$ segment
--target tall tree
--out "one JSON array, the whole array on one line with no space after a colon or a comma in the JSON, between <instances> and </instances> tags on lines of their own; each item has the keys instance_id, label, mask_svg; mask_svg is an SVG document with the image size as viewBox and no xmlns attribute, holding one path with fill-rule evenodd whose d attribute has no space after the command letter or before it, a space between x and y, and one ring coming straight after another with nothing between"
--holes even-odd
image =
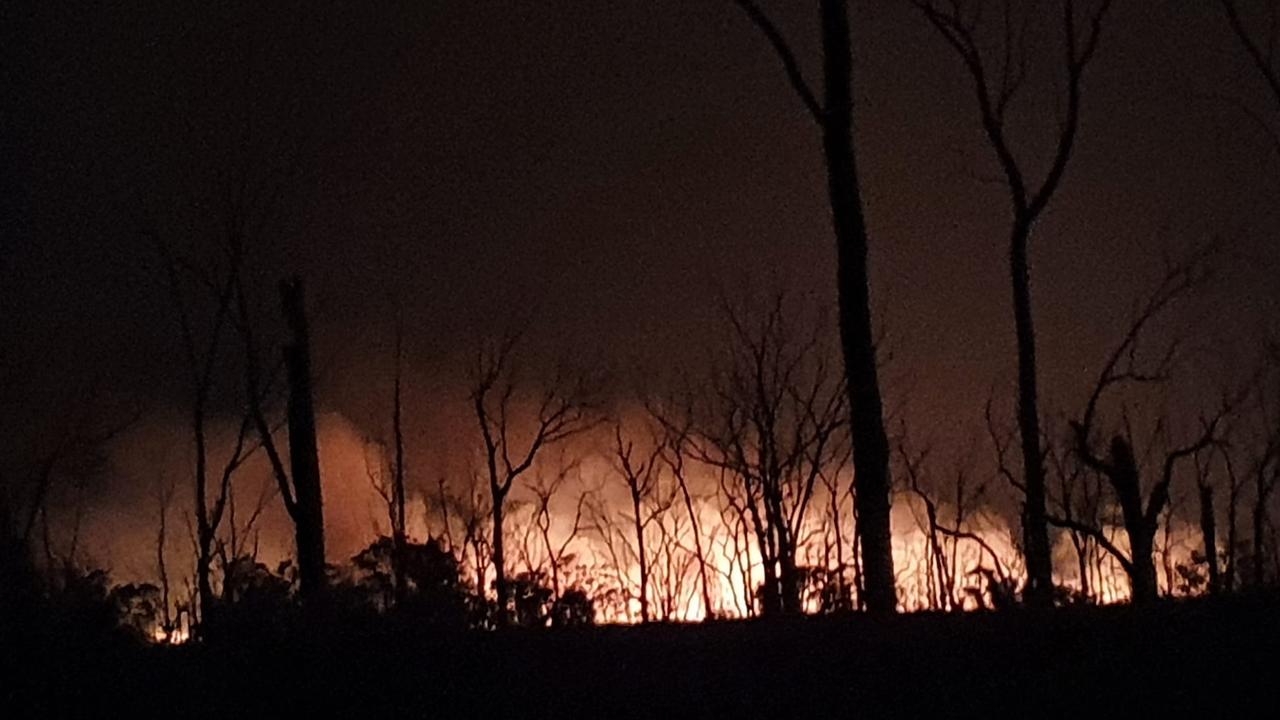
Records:
<instances>
[{"instance_id":1,"label":"tall tree","mask_svg":"<svg viewBox=\"0 0 1280 720\"><path fill-rule=\"evenodd\" d=\"M890 451L885 427L870 299L868 269L868 232L863 207L854 140L852 44L846 0L820 0L823 70L822 102L805 80L795 54L775 24L754 0L734 0L772 45L791 84L820 131L827 174L827 185L837 252L837 284L839 299L839 322L854 451L856 529L863 558L863 577L867 610L880 615L896 612L897 602L892 552Z\"/></svg>"},{"instance_id":2,"label":"tall tree","mask_svg":"<svg viewBox=\"0 0 1280 720\"><path fill-rule=\"evenodd\" d=\"M323 506L312 388L310 340L302 279L294 276L279 283L283 315L292 337L282 350L288 385L286 407L290 468L286 468L266 415L261 392L263 385L256 345L243 283L237 282L237 302L245 349L245 382L251 418L267 456L287 513L294 526L299 576L299 589L304 603L314 603L324 595L326 587Z\"/></svg>"},{"instance_id":3,"label":"tall tree","mask_svg":"<svg viewBox=\"0 0 1280 720\"><path fill-rule=\"evenodd\" d=\"M1030 60L1028 56L1029 26L1040 13L1039 6L1003 0L996 16L1000 21L998 51L994 60L985 53L979 27L984 8L982 2L912 0L956 53L972 81L983 131L1003 173L1009 197L1011 213L1008 241L1008 256L1017 353L1017 417L1023 465L1023 545L1028 575L1025 596L1030 605L1047 606L1053 603L1052 560L1046 518L1046 473L1039 406L1036 335L1033 320L1028 246L1035 226L1059 188L1073 152L1079 129L1083 76L1096 52L1103 24L1112 0L1102 0L1082 17L1073 0L1061 0L1065 108L1053 141L1054 149L1042 180L1037 183L1028 173L1029 163L1016 157L1008 133L1009 109L1028 78Z\"/></svg>"},{"instance_id":4,"label":"tall tree","mask_svg":"<svg viewBox=\"0 0 1280 720\"><path fill-rule=\"evenodd\" d=\"M193 459L195 568L199 618L203 623L214 610L216 599L211 578L217 538L231 494L231 482L234 474L254 450L247 442L251 427L249 414L242 414L231 451L217 473L212 499L210 495L210 413L220 360L225 359L227 342L234 316L235 284L240 268L241 255L238 247L225 248L225 267L201 268L200 264L175 258L168 246L154 237L165 269L169 297L178 326L181 349L188 374L189 418L194 455ZM189 300L183 288L193 279L207 297L203 302ZM195 315L201 308L207 309L200 318Z\"/></svg>"},{"instance_id":5,"label":"tall tree","mask_svg":"<svg viewBox=\"0 0 1280 720\"><path fill-rule=\"evenodd\" d=\"M393 452L392 484L387 499L389 508L393 545L392 564L396 603L403 602L407 588L407 580L405 570L407 537L406 524L405 460L402 395L403 385L403 321L397 309L395 336L395 357L392 418Z\"/></svg>"}]
</instances>

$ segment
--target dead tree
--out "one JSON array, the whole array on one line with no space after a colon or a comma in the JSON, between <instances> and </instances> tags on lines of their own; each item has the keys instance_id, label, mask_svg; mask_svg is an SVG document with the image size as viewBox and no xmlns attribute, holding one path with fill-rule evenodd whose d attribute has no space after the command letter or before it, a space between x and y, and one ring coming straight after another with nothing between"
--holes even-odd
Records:
<instances>
[{"instance_id":1,"label":"dead tree","mask_svg":"<svg viewBox=\"0 0 1280 720\"><path fill-rule=\"evenodd\" d=\"M166 272L170 302L177 322L183 359L188 373L189 420L194 452L193 465L196 567L196 582L199 604L197 611L202 621L213 610L216 600L211 577L218 535L232 490L232 477L254 451L254 445L248 442L252 419L248 414L241 414L230 452L214 477L216 484L210 499L210 407L217 382L217 370L225 358L235 316L236 287L243 258L240 245L233 243L222 248L223 261L202 266L194 261L176 259L168 246L153 236ZM184 288L193 282L207 298L204 303L190 301ZM202 306L207 306L200 319L196 316ZM197 322L208 327L203 333Z\"/></svg>"},{"instance_id":2,"label":"dead tree","mask_svg":"<svg viewBox=\"0 0 1280 720\"><path fill-rule=\"evenodd\" d=\"M553 499L578 468L578 463L562 463L558 471L548 480L546 474L537 473L529 488L534 496L533 511L530 521L530 530L537 530L548 565L554 599L558 600L562 595L561 575L566 564L571 561L572 555L568 551L583 529L584 512L588 501L588 492L579 492L572 523L560 543L552 541L553 514L551 508Z\"/></svg>"},{"instance_id":3,"label":"dead tree","mask_svg":"<svg viewBox=\"0 0 1280 720\"><path fill-rule=\"evenodd\" d=\"M1198 434L1190 441L1165 452L1144 497L1143 467L1135 455L1133 433L1129 423L1111 437L1106 452L1097 450L1099 405L1106 394L1127 385L1167 382L1177 347L1173 342L1151 368L1144 368L1138 358L1138 344L1143 330L1176 300L1205 280L1203 265L1209 249L1198 253L1185 263L1170 267L1157 290L1137 313L1125 336L1109 356L1101 371L1079 420L1072 422L1072 445L1076 456L1088 469L1101 475L1107 482L1118 505L1129 548L1127 554L1113 543L1102 528L1059 517L1049 518L1054 525L1086 533L1121 564L1130 580L1134 604L1149 604L1158 597L1158 584L1153 557L1160 520L1170 501L1170 489L1181 461L1193 458L1219 441L1219 426L1234 402L1226 399L1217 414L1202 420ZM1166 434L1165 421L1158 421L1152 442Z\"/></svg>"},{"instance_id":4,"label":"dead tree","mask_svg":"<svg viewBox=\"0 0 1280 720\"><path fill-rule=\"evenodd\" d=\"M392 433L393 453L390 470L390 483L378 482L373 485L386 505L393 550L391 558L394 597L397 604L403 603L408 588L405 569L407 538L404 440L402 402L403 368L403 326L401 317L397 314L395 331L392 414Z\"/></svg>"},{"instance_id":5,"label":"dead tree","mask_svg":"<svg viewBox=\"0 0 1280 720\"><path fill-rule=\"evenodd\" d=\"M1050 443L1047 448L1047 459L1053 475L1057 480L1058 496L1052 500L1057 505L1055 512L1069 523L1097 527L1101 526L1100 516L1102 492L1101 481L1096 474L1088 472L1071 457L1070 448L1062 448L1060 444ZM1079 598L1087 601L1101 599L1100 590L1094 580L1098 548L1090 535L1068 526L1067 533L1076 557L1079 580Z\"/></svg>"},{"instance_id":6,"label":"dead tree","mask_svg":"<svg viewBox=\"0 0 1280 720\"><path fill-rule=\"evenodd\" d=\"M846 397L841 379L831 372L818 329L806 335L792 334L786 323L783 298L779 295L753 326L731 308L726 311L732 332L723 368L718 369L690 424L691 449L696 460L725 472L727 497L748 521L763 565L762 612L768 615L800 612L803 583L796 561L801 535L818 476L841 455L842 447L836 435L846 421Z\"/></svg>"},{"instance_id":7,"label":"dead tree","mask_svg":"<svg viewBox=\"0 0 1280 720\"><path fill-rule=\"evenodd\" d=\"M615 469L627 487L632 510L632 522L636 545L636 552L640 581L638 592L642 624L650 622L649 601L649 557L645 545L645 533L652 516L647 517L642 506L654 492L660 476L658 461L662 446L654 441L651 451L641 458L633 457L634 443L629 440L624 442L620 421L614 423L614 456L616 460Z\"/></svg>"},{"instance_id":8,"label":"dead tree","mask_svg":"<svg viewBox=\"0 0 1280 720\"><path fill-rule=\"evenodd\" d=\"M166 556L166 547L168 536L168 516L174 490L174 482L170 479L162 477L158 480L156 493L158 521L156 540L156 568L160 594L160 618L161 628L166 640L170 638L176 627L171 596L171 587Z\"/></svg>"},{"instance_id":9,"label":"dead tree","mask_svg":"<svg viewBox=\"0 0 1280 720\"><path fill-rule=\"evenodd\" d=\"M919 524L926 535L927 546L926 551L926 588L927 600L930 608L947 611L956 607L954 568L947 561L943 527L940 521L938 505L930 494L922 485L923 467L929 453L928 447L914 454L907 443L905 427L897 444L901 464L913 494L921 501L925 510L925 522Z\"/></svg>"},{"instance_id":10,"label":"dead tree","mask_svg":"<svg viewBox=\"0 0 1280 720\"><path fill-rule=\"evenodd\" d=\"M302 280L295 276L280 283L281 306L292 339L283 347L283 359L288 382L286 409L290 468L286 468L267 417L263 399L264 387L246 290L242 281L236 283L240 325L245 347L245 380L250 416L266 453L286 511L294 527L299 574L299 592L304 603L314 604L325 596L327 586L322 495L312 389L310 343Z\"/></svg>"},{"instance_id":11,"label":"dead tree","mask_svg":"<svg viewBox=\"0 0 1280 720\"><path fill-rule=\"evenodd\" d=\"M517 402L518 381L513 354L520 339L519 334L510 334L478 352L472 372L470 398L483 442L484 461L492 507L492 561L494 566L499 626L507 626L510 600L505 562L504 525L505 504L515 481L532 467L542 449L564 441L594 425L594 392L585 373L573 373L561 368L532 403L530 416L525 420L532 430L523 429L514 414L520 411Z\"/></svg>"},{"instance_id":12,"label":"dead tree","mask_svg":"<svg viewBox=\"0 0 1280 720\"><path fill-rule=\"evenodd\" d=\"M1218 594L1221 590L1222 581L1218 550L1216 512L1214 500L1214 489L1209 464L1202 461L1199 456L1194 456L1196 482L1203 557L1207 567L1208 576L1207 581L1209 594Z\"/></svg>"},{"instance_id":13,"label":"dead tree","mask_svg":"<svg viewBox=\"0 0 1280 720\"><path fill-rule=\"evenodd\" d=\"M788 79L821 133L828 182L827 186L837 251L837 284L839 299L839 324L844 364L844 383L850 415L855 467L857 531L863 560L867 608L878 615L896 612L897 602L892 558L890 452L885 426L868 280L868 237L853 137L853 70L847 0L819 0L823 61L822 102L805 80L795 54L775 24L753 0L734 0L775 49Z\"/></svg>"},{"instance_id":14,"label":"dead tree","mask_svg":"<svg viewBox=\"0 0 1280 720\"><path fill-rule=\"evenodd\" d=\"M973 83L983 131L1003 173L1011 207L1008 252L1018 365L1017 413L1023 463L1023 544L1028 574L1026 601L1042 608L1053 603L1052 561L1046 519L1046 487L1038 388L1036 335L1033 321L1028 246L1035 226L1060 186L1073 151L1079 129L1083 75L1094 56L1111 0L1102 0L1081 19L1074 0L1062 0L1061 22L1064 51L1062 66L1064 74L1065 110L1056 134L1053 154L1041 181L1030 178L1027 162L1017 159L1008 136L1008 110L1028 77L1028 24L1040 13L1039 7L1028 6L1021 15L1014 0L1004 0L998 13L1000 43L995 60L987 55L979 35L983 6L980 2L912 0L959 57Z\"/></svg>"},{"instance_id":15,"label":"dead tree","mask_svg":"<svg viewBox=\"0 0 1280 720\"><path fill-rule=\"evenodd\" d=\"M689 519L698 569L699 583L704 611L704 619L712 619L715 615L707 569L707 561L703 542L701 524L690 489L686 469L686 461L688 434L688 427L675 428L664 423L660 415L651 408L649 413L664 429L664 437L660 446L659 455L676 481Z\"/></svg>"},{"instance_id":16,"label":"dead tree","mask_svg":"<svg viewBox=\"0 0 1280 720\"><path fill-rule=\"evenodd\" d=\"M1280 483L1280 417L1271 399L1276 386L1269 386L1265 376L1258 386L1253 405L1253 421L1258 430L1255 437L1241 443L1247 477L1241 479L1242 484L1252 484L1252 506L1249 511L1250 540L1248 566L1241 580L1254 590L1268 585L1267 560L1269 556L1279 564L1275 547L1268 549L1267 540L1271 528L1269 510L1272 497ZM1273 364L1270 375L1277 375ZM1280 568L1277 569L1276 578L1280 578Z\"/></svg>"}]
</instances>

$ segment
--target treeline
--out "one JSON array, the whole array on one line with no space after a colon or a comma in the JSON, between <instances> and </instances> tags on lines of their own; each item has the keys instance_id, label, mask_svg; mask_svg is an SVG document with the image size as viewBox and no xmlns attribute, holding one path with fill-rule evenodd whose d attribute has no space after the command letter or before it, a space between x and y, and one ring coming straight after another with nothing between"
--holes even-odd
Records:
<instances>
[{"instance_id":1,"label":"treeline","mask_svg":"<svg viewBox=\"0 0 1280 720\"><path fill-rule=\"evenodd\" d=\"M245 402L235 433L209 432L199 403L192 403L192 440L195 484L191 566L167 558L174 490L170 483L156 500L155 581L112 586L106 572L86 567L76 542L50 542L49 504L35 509L27 539L10 535L7 575L27 580L10 586L11 599L53 614L72 613L101 634L118 625L141 639L179 641L211 633L270 632L315 611L350 619L389 616L443 628L533 627L848 612L866 609L845 390L827 315L790 296L723 306L724 340L708 371L620 402L601 373L561 363L542 375L528 362L519 332L486 344L472 357L468 394L477 463L465 477L428 479L406 467L404 441L414 413L404 411L399 341L387 440L367 444L366 475L386 511L372 543L344 563L322 566L319 582L308 588L296 559L270 568L260 556L258 523L267 504L294 491L297 391L284 381L262 402ZM1047 433L1048 511L1055 556L1055 605L1086 604L1261 591L1280 581L1274 492L1280 472L1280 441L1273 402L1280 390L1280 367L1273 354L1198 417L1160 416L1149 411L1179 391L1179 335L1143 343L1144 331L1206 281L1215 255L1210 247L1171 267L1105 360L1081 407ZM1001 609L1026 603L1026 572L1017 525L1006 520L1023 489L1010 463L1013 433L987 405L984 443L948 463L910 435L904 422L892 434L898 598L902 610ZM77 456L102 454L119 427L81 436L50 462L45 491L84 472L110 472ZM246 462L264 458L274 480L252 506L235 508ZM322 524L294 540L324 536ZM315 454L313 420L304 446ZM1116 392L1125 382L1137 385L1137 395Z\"/></svg>"},{"instance_id":2,"label":"treeline","mask_svg":"<svg viewBox=\"0 0 1280 720\"><path fill-rule=\"evenodd\" d=\"M223 119L221 96L197 97L207 114L186 118L191 148L214 148L192 198L149 197L130 220L150 242L156 273L169 301L185 379L183 408L194 456L190 470L193 568L171 577L165 552L171 491L160 493L155 584L111 588L104 574L77 566L78 514L65 552L50 538L56 488L105 472L105 449L128 422L86 409L5 480L1 511L7 604L32 610L86 604L160 637L190 626L197 635L240 612L266 618L266 606L318 613L345 606L386 613L410 608L451 623L487 627L583 622L593 618L653 620L865 610L883 615L900 609L1035 606L1120 599L1147 606L1165 595L1241 592L1276 584L1280 571L1274 516L1280 468L1279 350L1262 336L1254 348L1219 348L1222 363L1253 367L1214 394L1187 376L1178 335L1158 331L1175 305L1205 287L1221 257L1220 243L1197 248L1167 264L1075 405L1053 416L1042 407L1031 276L1032 237L1069 174L1087 92L1112 16L1110 0L1062 1L1051 21L1012 1L988 15L975 3L914 2L971 85L981 131L1007 192L1008 262L1016 368L1010 424L1003 421L994 398L985 412L988 458L944 468L887 410L869 281L868 250L877 236L865 217L853 132L857 91L847 2L818 2L822 68L815 84L766 10L751 0L735 0L774 53L820 138L836 252L838 303L833 321L803 320L783 302L726 310L727 338L707 373L678 388L631 399L624 417L600 376L565 365L537 379L521 372L519 332L496 338L477 351L468 379L479 471L430 493L406 466L399 346L388 454L373 473L386 503L389 533L340 569L328 568L308 313L301 280L286 277L274 299L262 292L263 279L287 275L269 251L288 193L330 139L304 115L325 98L295 96L324 84L280 82L282 103L271 123L254 122L261 94ZM251 530L263 507L278 497L294 530L295 560L273 571L258 563ZM1218 1L1227 28L1275 100L1280 92L1267 43L1231 0ZM1047 152L1022 154L1010 136L1024 116L1018 104L1055 108L1059 122L1041 139ZM250 456L266 460L276 491L237 516L235 483ZM575 442L598 436L611 439L610 472L588 473L585 488L573 488ZM433 520L429 537L411 537L406 506L426 497ZM923 548L913 556L896 548L893 526L910 517ZM575 491L569 528L551 502ZM234 419L230 442L211 430L214 417ZM1275 117L1248 113L1273 140ZM1033 65L1049 75L1048 83L1028 82ZM606 482L627 502L604 503ZM1016 528L998 518L1015 507ZM172 217L193 206L201 217Z\"/></svg>"}]
</instances>

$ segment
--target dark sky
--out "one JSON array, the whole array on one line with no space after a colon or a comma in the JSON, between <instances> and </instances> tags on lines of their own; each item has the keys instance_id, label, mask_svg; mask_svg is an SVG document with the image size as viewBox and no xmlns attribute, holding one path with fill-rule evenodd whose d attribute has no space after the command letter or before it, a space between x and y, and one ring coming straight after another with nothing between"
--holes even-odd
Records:
<instances>
[{"instance_id":1,"label":"dark sky","mask_svg":"<svg viewBox=\"0 0 1280 720\"><path fill-rule=\"evenodd\" d=\"M217 234L209 174L233 166L268 175L301 132L309 143L274 220L255 240L256 272L264 284L292 270L306 274L313 292L323 405L360 421L383 410L392 300L403 304L421 408L463 392L451 381L476 339L536 307L535 348L647 371L704 363L720 291L760 294L781 286L831 302L834 256L817 134L764 41L728 0L519 3L470 0L465 2L279 3L264 11L252 3L20 3L7 11L6 77L15 89L4 125L8 183L1 288L8 379L18 416L97 377L118 392L168 404L177 394L174 328L150 245L135 232L141 216L176 244L200 253ZM1206 387L1243 370L1231 364L1279 305L1275 157L1232 102L1274 112L1213 3L1118 2L1086 80L1082 133L1067 179L1032 241L1033 271L1044 383L1051 407L1078 406L1102 355L1154 275L1152 259L1214 234L1232 241L1223 277L1180 322L1200 344L1241 343L1207 361ZM944 43L905 2L855 2L858 146L872 237L873 291L893 352L887 394L940 436L968 434L990 387L1009 400L1013 355L1004 255L1008 208L977 122L969 81ZM1057 38L1050 34L1012 130L1022 156L1042 159L1054 129L1052 67ZM766 2L817 83L816 3ZM228 152L250 120L254 137L240 161Z\"/></svg>"}]
</instances>

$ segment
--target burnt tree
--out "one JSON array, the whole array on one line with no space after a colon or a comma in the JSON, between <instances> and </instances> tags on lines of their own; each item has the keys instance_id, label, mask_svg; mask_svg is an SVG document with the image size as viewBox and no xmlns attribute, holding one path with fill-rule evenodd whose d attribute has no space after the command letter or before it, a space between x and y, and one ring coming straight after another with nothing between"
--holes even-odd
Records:
<instances>
[{"instance_id":1,"label":"burnt tree","mask_svg":"<svg viewBox=\"0 0 1280 720\"><path fill-rule=\"evenodd\" d=\"M263 385L245 289L242 282L237 282L237 301L246 352L245 381L251 417L267 456L285 508L294 527L299 576L299 590L304 603L313 603L322 598L326 591L324 521L311 372L310 341L302 280L297 275L281 282L279 287L283 315L291 336L282 351L288 386L286 414L288 428L289 466L287 470L267 419L260 389Z\"/></svg>"},{"instance_id":2,"label":"burnt tree","mask_svg":"<svg viewBox=\"0 0 1280 720\"><path fill-rule=\"evenodd\" d=\"M542 450L572 437L593 425L594 395L587 375L560 369L542 391L529 403L531 411L522 428L514 416L520 411L516 397L518 390L513 354L520 339L519 334L510 334L499 341L482 348L477 354L471 380L470 400L483 442L484 465L491 503L492 523L492 561L495 572L494 586L497 598L497 623L501 628L509 624L510 590L507 576L504 531L506 502L516 480L531 468Z\"/></svg>"},{"instance_id":3,"label":"burnt tree","mask_svg":"<svg viewBox=\"0 0 1280 720\"><path fill-rule=\"evenodd\" d=\"M863 580L867 610L877 614L895 613L897 602L892 556L890 451L885 426L869 287L868 240L854 141L852 44L846 0L820 0L823 65L823 83L821 103L804 78L795 55L775 24L753 0L734 0L775 49L790 82L816 124L821 135L827 175L827 186L837 251L837 284L839 299L839 323L854 452L856 530L863 559Z\"/></svg>"},{"instance_id":4,"label":"burnt tree","mask_svg":"<svg viewBox=\"0 0 1280 720\"><path fill-rule=\"evenodd\" d=\"M1058 526L1086 533L1121 564L1130 580L1134 604L1149 604L1158 597L1158 582L1153 557L1161 516L1168 508L1171 487L1180 464L1210 448L1220 440L1219 427L1235 401L1226 399L1217 414L1201 420L1199 431L1191 441L1166 451L1153 473L1145 473L1143 465L1135 454L1132 424L1126 419L1123 430L1113 433L1104 450L1099 449L1098 431L1100 404L1105 395L1125 386L1168 382L1177 344L1173 342L1150 367L1143 367L1138 358L1138 343L1143 330L1176 300L1204 281L1206 274L1203 264L1212 247L1196 253L1188 262L1170 268L1156 291L1136 315L1126 334L1106 360L1080 418L1071 422L1071 442L1075 455L1086 467L1104 478L1120 510L1120 517L1129 545L1127 554L1100 527L1058 517L1049 518L1050 522ZM1152 437L1164 435L1165 421L1158 421ZM1154 475L1144 496L1144 476L1148 474Z\"/></svg>"},{"instance_id":5,"label":"burnt tree","mask_svg":"<svg viewBox=\"0 0 1280 720\"><path fill-rule=\"evenodd\" d=\"M1101 0L1082 20L1073 0L1061 0L1065 110L1055 137L1053 154L1039 183L1029 177L1027 163L1015 155L1008 133L1009 108L1028 78L1027 26L1040 10L1030 7L1019 17L1012 0L1004 0L997 16L1001 22L998 58L994 61L985 54L979 32L982 3L914 1L921 12L958 55L973 84L983 132L1002 171L1009 198L1011 214L1008 241L1008 257L1017 353L1017 417L1022 457L1023 543L1028 575L1025 597L1030 604L1043 607L1053 604L1053 572L1046 517L1046 472L1039 406L1036 335L1032 310L1029 245L1035 226L1059 188L1073 152L1079 131L1083 76L1096 51L1104 19L1112 0Z\"/></svg>"}]
</instances>

